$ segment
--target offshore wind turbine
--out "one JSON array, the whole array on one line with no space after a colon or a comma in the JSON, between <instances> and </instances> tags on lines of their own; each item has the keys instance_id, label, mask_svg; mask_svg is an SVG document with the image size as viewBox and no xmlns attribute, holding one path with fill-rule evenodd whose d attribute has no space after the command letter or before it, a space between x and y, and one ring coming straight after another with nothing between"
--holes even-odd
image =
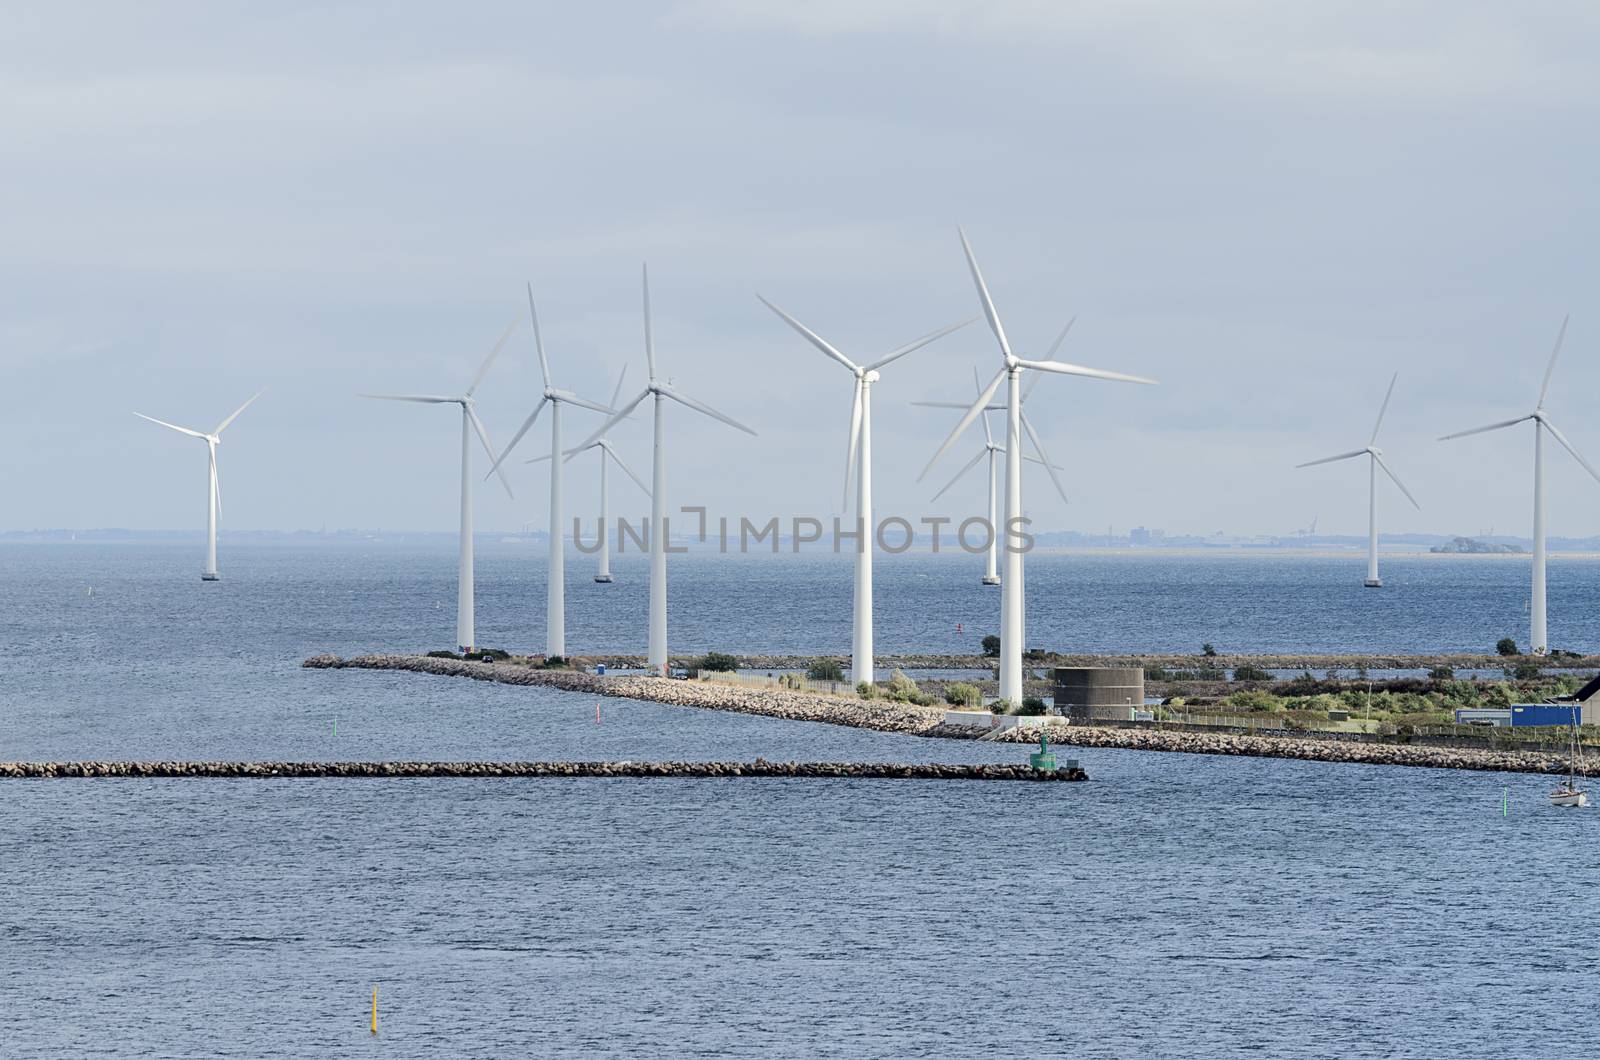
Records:
<instances>
[{"instance_id":1,"label":"offshore wind turbine","mask_svg":"<svg viewBox=\"0 0 1600 1060\"><path fill-rule=\"evenodd\" d=\"M581 451L604 436L611 427L627 417L648 397L653 397L654 429L651 527L649 532L650 566L648 665L653 670L664 675L667 663L667 616L665 482L664 412L666 399L670 399L753 436L755 431L707 405L676 390L669 382L658 377L653 342L647 264L642 269L644 341L648 370L647 385L639 395L612 415L600 428L572 452Z\"/></svg>"},{"instance_id":2,"label":"offshore wind turbine","mask_svg":"<svg viewBox=\"0 0 1600 1060\"><path fill-rule=\"evenodd\" d=\"M1579 453L1550 419L1544 407L1555 365L1563 344L1570 317L1564 317L1543 380L1536 405L1532 412L1512 419L1443 436L1440 440L1449 440L1517 425L1532 420L1535 425L1533 490L1533 527L1534 549L1532 561L1532 584L1530 604L1530 645L1533 652L1544 655L1548 650L1546 595L1546 539L1544 485L1544 436L1546 431L1578 461L1591 476L1600 482L1600 473Z\"/></svg>"},{"instance_id":3,"label":"offshore wind turbine","mask_svg":"<svg viewBox=\"0 0 1600 1060\"><path fill-rule=\"evenodd\" d=\"M985 445L944 487L932 496L931 501L936 501L953 487L974 467L987 456L988 460L988 493L987 518L991 530L986 556L986 568L980 584L997 587L1001 582L997 567L998 536L998 457L1005 455L1005 447L996 443L989 422L989 412L1004 410L1004 406L989 405L980 418L984 429ZM1043 464L1052 471L1052 480L1064 503L1069 500L1054 471L1059 469L1046 454L1024 408L1021 416L1023 425L1041 456L1035 457L1024 454L1024 460ZM911 402L920 407L963 409L968 407L965 403L930 401ZM1024 407L1029 394L1042 376L1035 376L1029 383L1023 395ZM974 367L975 391L982 393L982 384Z\"/></svg>"},{"instance_id":4,"label":"offshore wind turbine","mask_svg":"<svg viewBox=\"0 0 1600 1060\"><path fill-rule=\"evenodd\" d=\"M847 454L842 510L848 510L852 473L856 483L856 508L862 536L855 550L851 683L872 683L874 679L872 584L873 547L871 388L880 378L879 370L896 360L970 323L971 319L941 328L898 348L869 364L858 364L786 312L758 294L757 298L816 348L842 365L853 374L853 398Z\"/></svg>"},{"instance_id":5,"label":"offshore wind turbine","mask_svg":"<svg viewBox=\"0 0 1600 1060\"><path fill-rule=\"evenodd\" d=\"M590 448L599 450L599 554L598 569L593 581L600 583L610 583L614 582L609 563L608 497L608 463L615 462L649 497L650 489L636 473L625 463L607 438L601 437L582 448L569 451L572 455ZM615 408L626 374L626 365L620 373L610 404ZM551 459L550 454L532 459L527 463L536 463Z\"/></svg>"},{"instance_id":6,"label":"offshore wind turbine","mask_svg":"<svg viewBox=\"0 0 1600 1060\"><path fill-rule=\"evenodd\" d=\"M205 564L201 577L202 581L220 581L217 563L217 529L220 516L220 492L217 465L217 447L220 443L220 435L245 409L262 395L264 390L256 393L224 420L211 433L204 433L170 423L136 412L136 416L186 435L206 441L208 449L209 474L208 479L207 527L207 546Z\"/></svg>"},{"instance_id":7,"label":"offshore wind turbine","mask_svg":"<svg viewBox=\"0 0 1600 1060\"><path fill-rule=\"evenodd\" d=\"M547 657L565 656L564 609L564 536L562 524L562 461L552 461L550 483L548 565L547 580L547 631L545 652ZM608 414L612 409L582 399L572 392L554 387L542 338L530 282L527 289L530 314L544 385L541 398L506 447L493 462L491 473L496 471L532 426L547 404L551 410L551 453L561 453L561 405L568 404Z\"/></svg>"},{"instance_id":8,"label":"offshore wind turbine","mask_svg":"<svg viewBox=\"0 0 1600 1060\"><path fill-rule=\"evenodd\" d=\"M1421 506L1383 459L1382 452L1375 444L1398 377L1398 371L1392 377L1368 444L1364 448L1296 465L1300 468L1335 462L1362 456L1369 456L1369 504L1368 567L1364 586L1370 588L1379 588L1382 584L1378 570L1378 535L1376 515L1376 473L1381 468L1419 512Z\"/></svg>"},{"instance_id":9,"label":"offshore wind turbine","mask_svg":"<svg viewBox=\"0 0 1600 1060\"><path fill-rule=\"evenodd\" d=\"M474 565L471 460L471 435L475 433L486 455L492 460L495 454L485 427L475 412L473 395L516 326L515 318L501 335L484 360L466 391L460 396L362 394L366 398L432 404L458 404L461 409L461 499L458 570L457 646L460 651L469 651L476 647L475 640ZM509 498L513 495L509 483L502 473L499 478Z\"/></svg>"},{"instance_id":10,"label":"offshore wind turbine","mask_svg":"<svg viewBox=\"0 0 1600 1060\"><path fill-rule=\"evenodd\" d=\"M1022 449L1021 445L1022 417L1021 375L1026 369L1062 374L1151 385L1157 382L1153 379L1070 364L1052 359L1071 326L1061 332L1043 359L1031 360L1015 356L964 231L960 231L962 246L985 315L996 338L1002 358L1002 367L960 420L919 476L919 482L969 425L986 409L1002 382L1007 383L1007 417L1005 517L1004 528L996 528L1004 541L1012 529L1024 526L1021 481ZM1024 612L1024 584L1022 551L1007 544L1004 550L999 695L1000 699L1019 706L1023 698L1022 643Z\"/></svg>"}]
</instances>

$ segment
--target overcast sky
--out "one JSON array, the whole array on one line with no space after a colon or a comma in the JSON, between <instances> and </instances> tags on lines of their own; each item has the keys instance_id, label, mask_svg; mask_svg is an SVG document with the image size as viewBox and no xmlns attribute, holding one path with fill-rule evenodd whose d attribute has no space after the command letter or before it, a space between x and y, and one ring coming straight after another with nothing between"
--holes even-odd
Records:
<instances>
[{"instance_id":1,"label":"overcast sky","mask_svg":"<svg viewBox=\"0 0 1600 1060\"><path fill-rule=\"evenodd\" d=\"M672 4L62 3L11 9L0 45L0 528L199 527L204 514L204 446L134 418L133 411L208 429L260 386L271 388L225 435L220 461L228 527L450 529L456 524L460 422L451 409L361 401L359 391L460 393L505 324L521 324L481 390L481 413L500 444L536 401L538 372L521 288L533 282L558 384L603 401L624 362L631 391L644 382L638 275L650 261L661 372L684 391L757 427L754 440L674 405L669 411L670 501L735 514L828 514L839 506L851 379L759 305L758 290L861 359L978 311L955 226L971 236L1014 345L1035 357L1075 314L1062 360L1159 377L1155 389L1051 376L1029 405L1072 496L1064 505L1034 467L1025 488L1030 514L1046 529L1151 526L1191 532L1365 531L1366 469L1355 462L1295 471L1292 464L1365 445L1391 372L1401 375L1380 443L1424 510L1381 488L1385 530L1529 532L1532 427L1440 444L1437 435L1531 411L1562 315L1574 314L1547 408L1581 452L1600 462L1600 318L1595 275L1600 8L1584 3L1418 2L1302 5L1236 0L1209 3L848 0L789 4L710 0ZM992 375L999 353L981 322L893 365L874 391L879 514L974 513L984 500L978 474L930 508L927 499L977 448L974 433L919 486L915 477L956 417L907 404L971 394L973 366ZM1600 532L1600 486L1559 450L1548 461L1552 534ZM480 485L479 528L545 523L547 466L515 464L516 501ZM633 467L649 476L649 420L642 416L613 435ZM568 464L573 505L592 512L593 461ZM643 513L644 495L614 476L613 510ZM598 419L571 411L567 439L577 441ZM543 423L518 457L547 451Z\"/></svg>"}]
</instances>

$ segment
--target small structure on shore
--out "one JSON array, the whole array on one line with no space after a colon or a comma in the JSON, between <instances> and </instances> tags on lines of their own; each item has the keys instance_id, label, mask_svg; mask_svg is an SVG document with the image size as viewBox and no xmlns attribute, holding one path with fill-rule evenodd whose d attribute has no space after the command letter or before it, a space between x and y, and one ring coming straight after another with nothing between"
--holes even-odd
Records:
<instances>
[{"instance_id":1,"label":"small structure on shore","mask_svg":"<svg viewBox=\"0 0 1600 1060\"><path fill-rule=\"evenodd\" d=\"M1141 667L1058 667L1053 670L1054 702L1057 711L1077 723L1089 723L1099 721L1133 721L1135 712L1144 706L1144 673Z\"/></svg>"}]
</instances>

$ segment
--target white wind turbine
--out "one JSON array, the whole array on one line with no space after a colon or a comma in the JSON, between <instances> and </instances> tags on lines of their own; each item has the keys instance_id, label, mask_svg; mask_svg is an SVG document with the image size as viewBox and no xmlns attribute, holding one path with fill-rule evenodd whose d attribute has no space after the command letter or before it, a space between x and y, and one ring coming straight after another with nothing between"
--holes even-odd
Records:
<instances>
[{"instance_id":1,"label":"white wind turbine","mask_svg":"<svg viewBox=\"0 0 1600 1060\"><path fill-rule=\"evenodd\" d=\"M217 566L217 529L220 516L220 492L217 465L217 447L220 443L220 435L246 408L261 396L264 390L256 393L224 420L209 434L182 427L136 412L136 416L186 435L205 441L208 447L209 466L207 516L207 547L205 564L201 577L203 581L219 581L220 577Z\"/></svg>"},{"instance_id":2,"label":"white wind turbine","mask_svg":"<svg viewBox=\"0 0 1600 1060\"><path fill-rule=\"evenodd\" d=\"M1376 447L1376 440L1398 377L1397 371L1392 378L1368 444L1365 448L1296 465L1298 469L1363 456L1369 456L1369 503L1368 568L1364 586L1378 589L1382 584L1378 571L1376 503L1376 474L1380 468L1384 471L1411 503L1420 511L1420 505L1383 459L1382 451Z\"/></svg>"},{"instance_id":3,"label":"white wind turbine","mask_svg":"<svg viewBox=\"0 0 1600 1060\"><path fill-rule=\"evenodd\" d=\"M562 524L562 461L552 461L550 480L546 656L565 656L564 611L564 534ZM544 385L541 398L509 443L494 461L492 471L496 471L532 426L547 404L551 410L551 452L561 452L561 405L568 404L608 414L610 409L585 400L571 392L553 387L549 364L542 342L537 314L530 283L528 287L529 308Z\"/></svg>"},{"instance_id":4,"label":"white wind turbine","mask_svg":"<svg viewBox=\"0 0 1600 1060\"><path fill-rule=\"evenodd\" d=\"M669 382L658 379L653 344L647 265L642 270L644 336L649 378L646 386L638 396L616 412L591 436L564 457L568 460L603 437L610 428L628 416L648 397L654 396L653 478L651 491L652 509L649 542L651 554L650 573L648 666L657 673L664 673L667 664L666 555L664 401L670 399L754 436L755 431L702 403L679 392Z\"/></svg>"},{"instance_id":5,"label":"white wind turbine","mask_svg":"<svg viewBox=\"0 0 1600 1060\"><path fill-rule=\"evenodd\" d=\"M986 571L980 582L984 585L995 586L1000 585L997 563L999 535L995 529L998 524L998 458L1004 455L1005 447L996 443L989 422L989 411L1004 411L1004 406L987 405L981 418L985 436L985 445L949 482L929 500L936 501L953 487L974 467L987 456L988 460L988 495L987 518L991 531L986 556ZM1052 481L1065 503L1068 499L1055 471L1060 469L1050 461L1024 408L1020 421L1042 457L1024 456L1030 462L1043 464L1051 471ZM965 403L930 401L911 402L918 407L964 409L968 407ZM1036 375L1029 383L1023 395L1023 405L1042 376ZM982 384L974 368L975 391L982 393Z\"/></svg>"},{"instance_id":6,"label":"white wind turbine","mask_svg":"<svg viewBox=\"0 0 1600 1060\"><path fill-rule=\"evenodd\" d=\"M612 583L614 579L610 571L609 557L610 553L608 522L608 463L615 462L649 497L650 489L636 473L625 463L607 438L601 437L582 448L569 451L573 455L587 449L597 449L599 453L599 554L598 569L594 579L596 583ZM615 408L626 374L626 365L621 372L611 399L611 405ZM552 459L549 455L530 459L527 463L535 463Z\"/></svg>"},{"instance_id":7,"label":"white wind turbine","mask_svg":"<svg viewBox=\"0 0 1600 1060\"><path fill-rule=\"evenodd\" d=\"M1530 413L1513 419L1444 436L1441 440L1448 440L1513 426L1530 420L1535 423L1533 503L1533 527L1534 549L1532 564L1532 585L1530 605L1530 647L1535 653L1542 654L1548 651L1546 603L1546 541L1544 487L1544 435L1546 431L1579 462L1591 476L1600 482L1600 474L1573 446L1551 421L1544 406L1554 368L1565 337L1569 318L1564 317L1543 381L1535 409Z\"/></svg>"},{"instance_id":8,"label":"white wind turbine","mask_svg":"<svg viewBox=\"0 0 1600 1060\"><path fill-rule=\"evenodd\" d=\"M897 359L970 323L971 319L939 329L911 342L864 366L856 364L836 348L774 304L757 294L762 302L810 343L854 374L853 399L845 478L843 508L848 511L850 479L853 473L857 484L856 505L861 537L857 543L854 571L854 596L851 682L874 682L872 586L873 519L871 461L871 386L880 379L879 370Z\"/></svg>"},{"instance_id":9,"label":"white wind turbine","mask_svg":"<svg viewBox=\"0 0 1600 1060\"><path fill-rule=\"evenodd\" d=\"M1026 369L1151 385L1153 379L1085 367L1051 360L1067 332L1064 328L1041 361L1016 357L1012 350L964 231L959 236L984 312L998 343L1003 362L1000 371L972 404L919 476L919 482L977 416L981 415L1003 382L1007 382L1006 515L1003 527L997 529L1005 542L1014 529L1019 532L1025 525L1021 492L1022 424L1021 373ZM1022 655L1023 647L1024 591L1022 550L1007 543L1004 547L999 698L1019 706L1023 698Z\"/></svg>"},{"instance_id":10,"label":"white wind turbine","mask_svg":"<svg viewBox=\"0 0 1600 1060\"><path fill-rule=\"evenodd\" d=\"M426 395L392 395L364 394L359 396L375 399L433 404L458 404L461 409L461 497L458 575L457 641L459 650L468 651L476 647L475 636L473 524L470 436L475 432L487 456L492 460L494 451L486 430L474 409L474 393L516 326L514 319L504 331L483 362L464 394L458 397ZM513 493L503 474L499 478L509 497Z\"/></svg>"}]
</instances>

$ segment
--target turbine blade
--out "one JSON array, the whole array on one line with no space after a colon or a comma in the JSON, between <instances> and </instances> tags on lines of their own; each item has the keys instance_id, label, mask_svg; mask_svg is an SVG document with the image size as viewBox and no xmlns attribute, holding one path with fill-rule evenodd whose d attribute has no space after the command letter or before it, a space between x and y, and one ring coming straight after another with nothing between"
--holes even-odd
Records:
<instances>
[{"instance_id":1,"label":"turbine blade","mask_svg":"<svg viewBox=\"0 0 1600 1060\"><path fill-rule=\"evenodd\" d=\"M1057 361L1048 360L1034 361L1017 359L1017 363L1024 367L1061 374L1075 375L1106 380L1127 382L1148 385L1157 385L1158 381L1151 378L1085 367Z\"/></svg>"},{"instance_id":2,"label":"turbine blade","mask_svg":"<svg viewBox=\"0 0 1600 1060\"><path fill-rule=\"evenodd\" d=\"M639 486L648 498L651 494L651 490L639 475L635 473L608 442L602 440L596 444Z\"/></svg>"},{"instance_id":3,"label":"turbine blade","mask_svg":"<svg viewBox=\"0 0 1600 1060\"><path fill-rule=\"evenodd\" d=\"M1570 316L1564 316L1542 384L1537 406L1542 408L1544 403L1555 365L1563 344Z\"/></svg>"},{"instance_id":4,"label":"turbine blade","mask_svg":"<svg viewBox=\"0 0 1600 1060\"><path fill-rule=\"evenodd\" d=\"M135 412L136 416L187 435L199 438L204 439L207 437L203 433L186 428L139 413Z\"/></svg>"},{"instance_id":5,"label":"turbine blade","mask_svg":"<svg viewBox=\"0 0 1600 1060\"><path fill-rule=\"evenodd\" d=\"M980 420L983 426L986 442L986 446L993 446L994 442L991 427L986 414L980 416ZM975 393L982 393L982 384L976 367L973 367L973 374L975 389Z\"/></svg>"},{"instance_id":6,"label":"turbine blade","mask_svg":"<svg viewBox=\"0 0 1600 1060\"><path fill-rule=\"evenodd\" d=\"M1441 437L1437 440L1451 440L1475 434L1483 433L1513 426L1534 418L1531 414L1513 419L1450 434Z\"/></svg>"},{"instance_id":7,"label":"turbine blade","mask_svg":"<svg viewBox=\"0 0 1600 1060\"><path fill-rule=\"evenodd\" d=\"M1394 372L1379 413L1368 445L1375 445L1384 417L1398 377L1398 372Z\"/></svg>"},{"instance_id":8,"label":"turbine blade","mask_svg":"<svg viewBox=\"0 0 1600 1060\"><path fill-rule=\"evenodd\" d=\"M1070 503L1055 466L1045 450L1039 435L1024 411L1020 416L1020 420L1023 427L1045 467L1048 474L1057 491L1064 503Z\"/></svg>"},{"instance_id":9,"label":"turbine blade","mask_svg":"<svg viewBox=\"0 0 1600 1060\"><path fill-rule=\"evenodd\" d=\"M986 447L974 455L972 459L960 469L952 479L940 490L930 498L930 503L936 501L948 491L989 453Z\"/></svg>"},{"instance_id":10,"label":"turbine blade","mask_svg":"<svg viewBox=\"0 0 1600 1060\"><path fill-rule=\"evenodd\" d=\"M1011 357L1011 349L994 305L969 242L963 230L958 227L958 232L966 259L979 295L984 313L998 342L1002 354L1008 358Z\"/></svg>"},{"instance_id":11,"label":"turbine blade","mask_svg":"<svg viewBox=\"0 0 1600 1060\"><path fill-rule=\"evenodd\" d=\"M979 395L975 403L970 406L946 439L927 464L919 475L917 481L922 481L938 460L950 447L960 435L983 410L1006 377L1008 369L1003 366L990 383Z\"/></svg>"},{"instance_id":12,"label":"turbine blade","mask_svg":"<svg viewBox=\"0 0 1600 1060\"><path fill-rule=\"evenodd\" d=\"M466 392L466 396L472 396L496 358L516 328L519 319L514 318L501 334L478 370Z\"/></svg>"},{"instance_id":13,"label":"turbine blade","mask_svg":"<svg viewBox=\"0 0 1600 1060\"><path fill-rule=\"evenodd\" d=\"M1546 418L1541 421L1543 426L1548 429L1556 439L1580 464L1593 478L1600 482L1600 473L1581 455L1564 435Z\"/></svg>"},{"instance_id":14,"label":"turbine blade","mask_svg":"<svg viewBox=\"0 0 1600 1060\"><path fill-rule=\"evenodd\" d=\"M1420 504L1378 453L1372 453L1373 459L1419 512L1421 509Z\"/></svg>"},{"instance_id":15,"label":"turbine blade","mask_svg":"<svg viewBox=\"0 0 1600 1060\"><path fill-rule=\"evenodd\" d=\"M654 381L656 377L656 364L653 345L650 299L648 277L648 268L647 263L642 266L643 311L645 348L647 357L647 363L650 381Z\"/></svg>"},{"instance_id":16,"label":"turbine blade","mask_svg":"<svg viewBox=\"0 0 1600 1060\"><path fill-rule=\"evenodd\" d=\"M470 403L464 403L463 407L487 456L494 461L494 450L486 429ZM514 495L507 479L500 465L500 461L496 460L489 474L497 475L509 498L514 499Z\"/></svg>"},{"instance_id":17,"label":"turbine blade","mask_svg":"<svg viewBox=\"0 0 1600 1060\"><path fill-rule=\"evenodd\" d=\"M528 301L536 345L545 387L548 388L552 387L551 375L546 354L542 344L542 336L537 315L536 307L531 288L531 282L527 282L527 289Z\"/></svg>"},{"instance_id":18,"label":"turbine blade","mask_svg":"<svg viewBox=\"0 0 1600 1060\"><path fill-rule=\"evenodd\" d=\"M939 401L914 401L907 404L916 407L923 407L965 410L970 407L970 403ZM1005 409L1005 405L989 405L985 407L985 411L1001 411Z\"/></svg>"},{"instance_id":19,"label":"turbine blade","mask_svg":"<svg viewBox=\"0 0 1600 1060\"><path fill-rule=\"evenodd\" d=\"M896 349L882 358L866 366L868 371L879 369L907 354L972 323L979 318L973 317L939 329Z\"/></svg>"},{"instance_id":20,"label":"turbine blade","mask_svg":"<svg viewBox=\"0 0 1600 1060\"><path fill-rule=\"evenodd\" d=\"M699 401L681 393L666 384L658 384L658 388L661 393L692 409L751 435L755 436L756 432L743 424Z\"/></svg>"},{"instance_id":21,"label":"turbine blade","mask_svg":"<svg viewBox=\"0 0 1600 1060\"><path fill-rule=\"evenodd\" d=\"M224 429L228 426L247 408L265 393L265 387L250 398L223 421L218 426L212 433L215 435L220 435Z\"/></svg>"},{"instance_id":22,"label":"turbine blade","mask_svg":"<svg viewBox=\"0 0 1600 1060\"><path fill-rule=\"evenodd\" d=\"M862 382L859 378L854 380L852 409L848 442L841 512L848 511L852 475L855 469L862 418Z\"/></svg>"},{"instance_id":23,"label":"turbine blade","mask_svg":"<svg viewBox=\"0 0 1600 1060\"><path fill-rule=\"evenodd\" d=\"M1021 395L1021 402L1025 406L1032 393L1044 376L1042 373L1034 373L1024 385Z\"/></svg>"},{"instance_id":24,"label":"turbine blade","mask_svg":"<svg viewBox=\"0 0 1600 1060\"><path fill-rule=\"evenodd\" d=\"M579 397L568 391L558 391L559 398L564 402L593 411L608 415L616 412L614 408L601 405Z\"/></svg>"},{"instance_id":25,"label":"turbine blade","mask_svg":"<svg viewBox=\"0 0 1600 1060\"><path fill-rule=\"evenodd\" d=\"M1076 318L1074 315L1068 322L1053 342L1045 356L1045 360L1052 360L1075 323Z\"/></svg>"},{"instance_id":26,"label":"turbine blade","mask_svg":"<svg viewBox=\"0 0 1600 1060\"><path fill-rule=\"evenodd\" d=\"M757 298L809 342L824 353L834 359L853 372L862 370L839 350L793 317L758 293Z\"/></svg>"},{"instance_id":27,"label":"turbine blade","mask_svg":"<svg viewBox=\"0 0 1600 1060\"><path fill-rule=\"evenodd\" d=\"M524 436L532 427L549 400L546 396L542 398L522 424L503 452L497 458L491 451L490 456L492 462L490 473L495 473L506 458Z\"/></svg>"},{"instance_id":28,"label":"turbine blade","mask_svg":"<svg viewBox=\"0 0 1600 1060\"><path fill-rule=\"evenodd\" d=\"M615 409L625 380L627 366L625 362L619 372L618 379L609 403L610 408Z\"/></svg>"},{"instance_id":29,"label":"turbine blade","mask_svg":"<svg viewBox=\"0 0 1600 1060\"><path fill-rule=\"evenodd\" d=\"M217 522L220 528L222 507L220 491L220 483L217 466L216 445L208 441L211 487L215 499Z\"/></svg>"},{"instance_id":30,"label":"turbine blade","mask_svg":"<svg viewBox=\"0 0 1600 1060\"><path fill-rule=\"evenodd\" d=\"M1334 462L1359 456L1369 453L1369 448L1348 452L1295 465L1296 469Z\"/></svg>"},{"instance_id":31,"label":"turbine blade","mask_svg":"<svg viewBox=\"0 0 1600 1060\"><path fill-rule=\"evenodd\" d=\"M628 404L614 414L591 435L578 445L564 452L563 461L570 461L576 454L585 450L601 440L609 429L633 412L643 400L651 394L651 390L647 388Z\"/></svg>"},{"instance_id":32,"label":"turbine blade","mask_svg":"<svg viewBox=\"0 0 1600 1060\"><path fill-rule=\"evenodd\" d=\"M563 454L564 458L569 458L589 449L603 446L607 443L602 439L585 446L565 450ZM523 461L528 464L548 461L552 459L553 454L545 454Z\"/></svg>"},{"instance_id":33,"label":"turbine blade","mask_svg":"<svg viewBox=\"0 0 1600 1060\"><path fill-rule=\"evenodd\" d=\"M370 394L363 393L356 396L370 399L426 403L459 403L461 399L453 397L422 395L392 395Z\"/></svg>"}]
</instances>

